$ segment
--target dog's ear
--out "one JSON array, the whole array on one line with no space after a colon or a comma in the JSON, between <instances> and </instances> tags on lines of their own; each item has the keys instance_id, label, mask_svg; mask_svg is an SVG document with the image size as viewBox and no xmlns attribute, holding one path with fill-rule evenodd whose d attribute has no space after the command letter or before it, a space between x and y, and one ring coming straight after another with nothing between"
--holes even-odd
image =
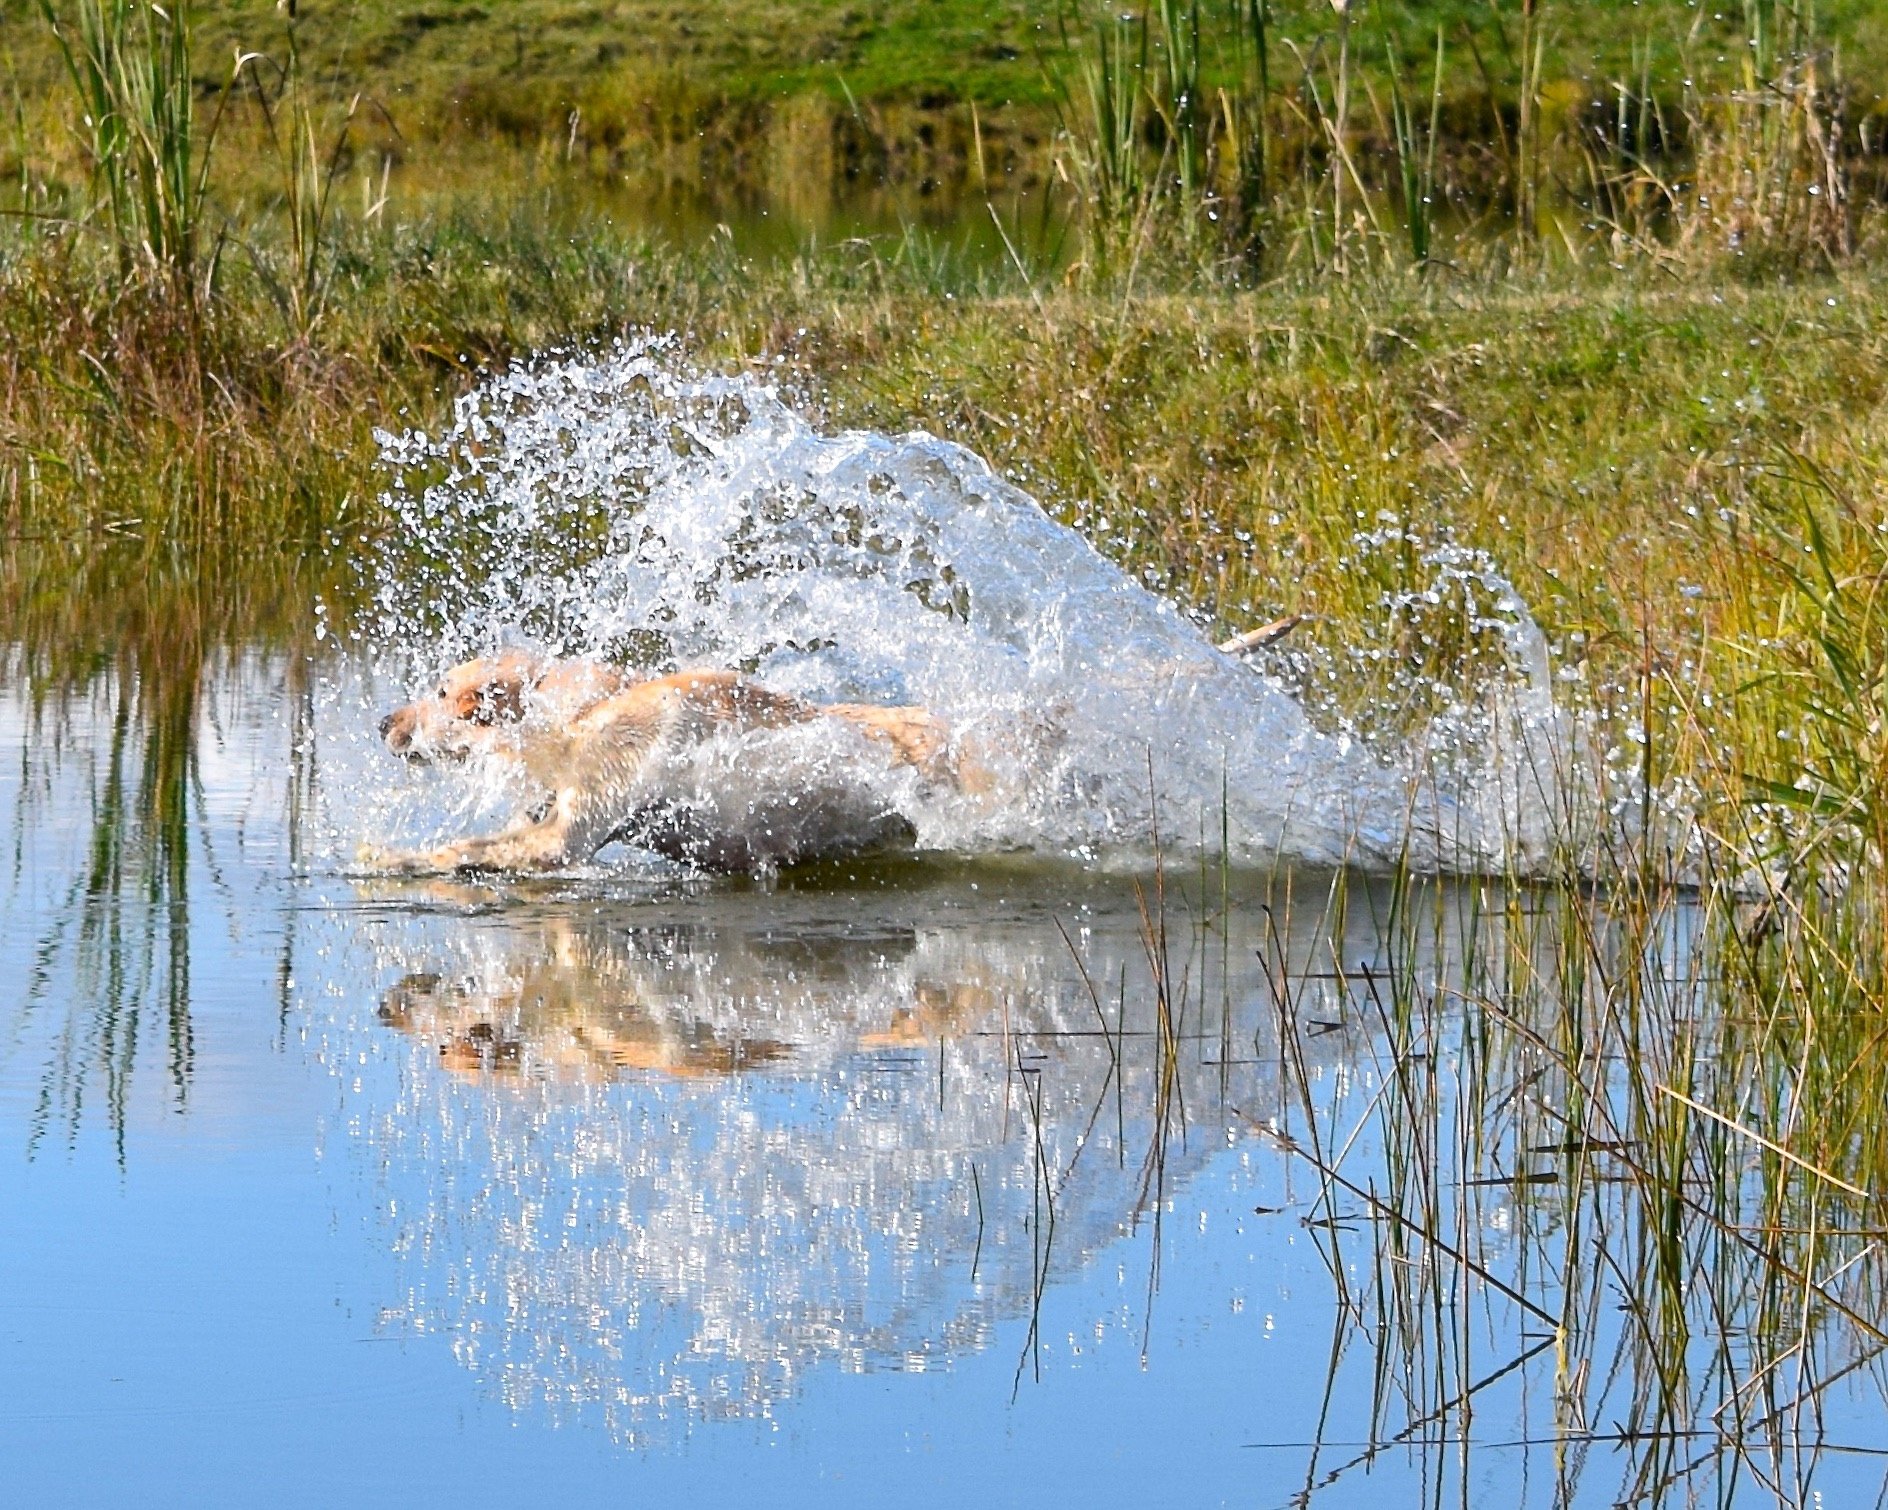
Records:
<instances>
[{"instance_id":1,"label":"dog's ear","mask_svg":"<svg viewBox=\"0 0 1888 1510\"><path fill-rule=\"evenodd\" d=\"M502 663L493 673L475 685L466 687L458 695L455 707L456 716L463 721L484 725L518 721L523 717L526 682L524 675L513 667Z\"/></svg>"},{"instance_id":2,"label":"dog's ear","mask_svg":"<svg viewBox=\"0 0 1888 1510\"><path fill-rule=\"evenodd\" d=\"M480 724L520 721L524 716L526 694L540 679L541 667L537 656L525 651L510 648L483 664L484 675L469 696L461 693L458 717Z\"/></svg>"}]
</instances>

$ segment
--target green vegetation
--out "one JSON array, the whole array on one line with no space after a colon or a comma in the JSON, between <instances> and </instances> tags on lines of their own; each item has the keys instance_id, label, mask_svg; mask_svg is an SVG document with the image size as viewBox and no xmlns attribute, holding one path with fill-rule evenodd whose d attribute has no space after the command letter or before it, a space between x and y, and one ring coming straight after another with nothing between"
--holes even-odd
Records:
<instances>
[{"instance_id":1,"label":"green vegetation","mask_svg":"<svg viewBox=\"0 0 1888 1510\"><path fill-rule=\"evenodd\" d=\"M1728 992L1695 974L1727 952L1673 941L1690 900L1660 884L1619 887L1597 897L1568 888L1448 891L1398 879L1381 887L1277 885L1269 896L1268 972L1282 1037L1279 1103L1249 1118L1253 1132L1306 1169L1314 1207L1302 1224L1325 1261L1339 1302L1330 1373L1352 1349L1375 1371L1368 1446L1315 1448L1304 1481L1319 1485L1366 1470L1385 1443L1454 1452L1509 1435L1500 1382L1531 1360L1552 1383L1527 1410L1559 1449L1544 1468L1562 1504L1599 1485L1615 1503L1681 1504L1734 1497L1730 1485L1746 1478L1758 1503L1800 1504L1824 1448L1823 1407L1871 1409L1881 1348L1883 1129L1879 1093L1884 1039L1878 1014L1813 999ZM1288 942L1309 914L1336 935L1346 914L1367 916L1386 939L1373 962L1295 958ZM1368 1094L1332 1094L1315 1037L1344 1026Z\"/></svg>"},{"instance_id":2,"label":"green vegetation","mask_svg":"<svg viewBox=\"0 0 1888 1510\"><path fill-rule=\"evenodd\" d=\"M297 0L312 73L388 103L414 141L467 130L565 138L570 110L584 107L605 121L612 106L713 105L791 99L810 92L869 108L920 102L935 110L973 101L986 110L1050 111L1055 95L1043 62L1055 62L1064 29L1098 14L1066 0L755 0L711 7L669 0L505 0L501 1ZM1645 72L1674 85L1681 62L1709 65L1743 47L1749 6L1740 0L1715 6L1629 0L1487 4L1485 0L1360 0L1352 8L1360 67L1387 106L1387 61L1376 38L1379 16L1405 59L1428 59L1440 29L1451 50L1446 96L1451 112L1484 110L1490 96L1512 107L1519 76L1524 12L1537 8L1548 83L1636 80ZM1888 48L1888 20L1870 0L1821 0L1813 6L1776 6L1782 27L1809 16L1862 89L1861 107L1877 105ZM265 9L234 0L205 0L195 8L200 80L217 86L236 51L271 47L273 22ZM1331 47L1335 21L1329 0L1269 0L1279 82L1288 90L1297 82L1294 55ZM0 22L15 76L34 94L57 73L56 55L34 25L38 0L0 0ZM1214 0L1208 18L1247 8ZM1225 82L1209 57L1207 84Z\"/></svg>"}]
</instances>

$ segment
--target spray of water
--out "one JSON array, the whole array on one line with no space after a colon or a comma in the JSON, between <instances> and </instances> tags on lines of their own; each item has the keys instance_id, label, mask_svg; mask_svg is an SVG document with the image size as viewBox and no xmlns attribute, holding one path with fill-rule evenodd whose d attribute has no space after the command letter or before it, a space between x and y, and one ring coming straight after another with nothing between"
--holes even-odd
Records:
<instances>
[{"instance_id":1,"label":"spray of water","mask_svg":"<svg viewBox=\"0 0 1888 1510\"><path fill-rule=\"evenodd\" d=\"M445 433L381 436L393 482L386 502L403 524L381 566L375 639L379 685L419 686L444 664L509 643L649 668L724 666L810 700L921 704L941 715L996 778L989 793L947 793L863 759L840 773L805 734L745 736L671 762L659 777L736 826L756 812L773 822L812 784L855 784L861 813L896 812L923 848L962 853L1028 849L1131 864L1154 846L1230 846L1234 859L1528 872L1545 863L1564 824L1566 724L1553 704L1546 644L1523 603L1485 558L1461 552L1435 564L1478 585L1486 629L1503 643L1511 677L1473 718L1447 718L1395 755L1315 724L1285 686L1215 649L1173 604L1149 592L969 451L921 432L821 434L761 379L694 372L666 340L623 342L607 355L525 363L466 394ZM518 800L462 773L390 782L385 760L353 809L381 833L414 827L425 787L436 823L460 823ZM441 819L440 782L461 794Z\"/></svg>"}]
</instances>

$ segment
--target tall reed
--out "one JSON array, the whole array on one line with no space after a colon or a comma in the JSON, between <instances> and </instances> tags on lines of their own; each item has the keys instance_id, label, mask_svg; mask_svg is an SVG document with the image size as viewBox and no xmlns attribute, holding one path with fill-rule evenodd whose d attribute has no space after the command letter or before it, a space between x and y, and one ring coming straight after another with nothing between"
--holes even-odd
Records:
<instances>
[{"instance_id":1,"label":"tall reed","mask_svg":"<svg viewBox=\"0 0 1888 1510\"><path fill-rule=\"evenodd\" d=\"M1840 261L1855 249L1856 229L1843 141L1848 129L1846 92L1835 66L1835 53L1817 36L1813 6L1774 0L1744 0L1743 46L1729 85L1712 97L1688 85L1684 105L1695 146L1694 185L1682 206L1678 242L1768 267Z\"/></svg>"},{"instance_id":2,"label":"tall reed","mask_svg":"<svg viewBox=\"0 0 1888 1510\"><path fill-rule=\"evenodd\" d=\"M355 94L323 140L322 121L313 86L305 75L295 19L291 16L286 29L284 61L278 62L260 53L244 53L238 61L238 74L247 78L276 168L282 214L286 224L288 276L272 277L265 260L257 261L295 333L305 341L324 312L332 267L330 224L334 195L347 163L353 125L362 107L362 96Z\"/></svg>"},{"instance_id":3,"label":"tall reed","mask_svg":"<svg viewBox=\"0 0 1888 1510\"><path fill-rule=\"evenodd\" d=\"M1393 131L1402 195L1403 220L1412 266L1425 268L1432 258L1436 212L1436 166L1445 54L1444 32L1438 27L1426 130L1419 130L1403 85L1403 70L1391 38L1384 36L1390 71Z\"/></svg>"},{"instance_id":4,"label":"tall reed","mask_svg":"<svg viewBox=\"0 0 1888 1510\"><path fill-rule=\"evenodd\" d=\"M1340 1336L1332 1351L1332 1394L1348 1348L1361 1348L1373 1406L1348 1452L1314 1444L1307 1481L1324 1485L1368 1470L1387 1446L1460 1457L1466 1474L1483 1443L1510 1435L1518 1406L1530 1440L1552 1443L1555 1501L1584 1502L1595 1472L1614 1471L1613 1502L1684 1502L1808 1481L1822 1449L1821 1411L1837 1384L1888 1346L1876 1309L1888 1269L1876 1236L1885 1164L1863 1084L1882 1069L1880 1019L1823 1022L1827 1048L1724 991L1722 941L1694 930L1699 905L1671 878L1599 895L1576 887L1430 886L1403 875L1369 887L1338 879L1324 904L1332 957L1292 955L1281 940L1307 889L1283 877L1270 888L1265 956L1279 1024L1280 1109L1253 1131L1315 1176L1303 1221L1329 1265ZM1311 1035L1341 1029L1353 1035L1361 1073L1331 1082L1309 1070ZM1348 911L1369 907L1376 961L1355 963L1342 950ZM1842 1111L1825 1123L1818 1097L1833 1094Z\"/></svg>"},{"instance_id":5,"label":"tall reed","mask_svg":"<svg viewBox=\"0 0 1888 1510\"><path fill-rule=\"evenodd\" d=\"M1102 277L1133 272L1151 252L1171 266L1250 260L1261 246L1272 172L1269 0L1229 0L1217 7L1198 0L1149 0L1139 14L1111 13L1083 27L1062 16L1063 63L1048 67L1059 111L1058 162L1077 187L1083 207L1084 271Z\"/></svg>"},{"instance_id":6,"label":"tall reed","mask_svg":"<svg viewBox=\"0 0 1888 1510\"><path fill-rule=\"evenodd\" d=\"M1542 163L1541 82L1545 61L1546 35L1539 12L1542 0L1521 0L1520 73L1513 176L1516 230L1525 241L1538 235L1540 214L1539 196Z\"/></svg>"},{"instance_id":7,"label":"tall reed","mask_svg":"<svg viewBox=\"0 0 1888 1510\"><path fill-rule=\"evenodd\" d=\"M199 142L196 117L191 30L182 5L169 12L149 0L75 0L76 20L63 17L53 0L39 0L40 10L55 38L78 115L91 186L92 211L113 243L121 277L142 269L163 275L183 298L192 300L214 278L220 240L205 258L200 244L219 112Z\"/></svg>"},{"instance_id":8,"label":"tall reed","mask_svg":"<svg viewBox=\"0 0 1888 1510\"><path fill-rule=\"evenodd\" d=\"M1264 245L1264 216L1270 203L1273 160L1269 0L1247 0L1243 10L1234 9L1235 23L1231 26L1233 84L1218 87L1220 123L1232 169L1232 184L1229 194L1228 236L1252 258Z\"/></svg>"},{"instance_id":9,"label":"tall reed","mask_svg":"<svg viewBox=\"0 0 1888 1510\"><path fill-rule=\"evenodd\" d=\"M1110 272L1124 260L1135 236L1148 224L1157 201L1157 183L1151 183L1144 164L1144 92L1140 83L1147 66L1147 29L1127 16L1114 16L1095 24L1088 53L1077 53L1073 83L1061 69L1055 72L1064 138L1070 148L1064 157L1079 189L1083 204L1086 259L1092 271ZM1065 52L1077 47L1064 36Z\"/></svg>"}]
</instances>

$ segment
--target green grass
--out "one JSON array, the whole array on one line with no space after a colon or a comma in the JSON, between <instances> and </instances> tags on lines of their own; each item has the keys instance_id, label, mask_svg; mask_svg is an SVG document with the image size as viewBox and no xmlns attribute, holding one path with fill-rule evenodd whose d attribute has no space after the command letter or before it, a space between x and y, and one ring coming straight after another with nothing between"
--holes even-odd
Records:
<instances>
[{"instance_id":1,"label":"green grass","mask_svg":"<svg viewBox=\"0 0 1888 1510\"><path fill-rule=\"evenodd\" d=\"M791 95L810 89L842 99L847 89L859 100L914 98L1039 103L1047 97L1033 51L1040 24L1054 12L1033 0L904 0L869 7L832 0L756 0L741 6L695 6L667 0L616 0L574 4L564 0L441 0L426 5L315 0L297 7L310 67L348 91L365 89L396 108L414 110L421 131L448 131L484 102L510 103L556 131L571 107L626 83L638 92L659 83L711 100L742 101ZM233 49L267 47L282 26L274 11L229 0L207 0L192 9L203 45L201 77L219 83ZM4 0L0 14L16 71L31 86L49 82L54 61L32 27L35 0Z\"/></svg>"},{"instance_id":2,"label":"green grass","mask_svg":"<svg viewBox=\"0 0 1888 1510\"><path fill-rule=\"evenodd\" d=\"M868 99L927 96L984 103L1048 103L1039 59L1053 50L1059 22L1100 12L1062 0L753 0L706 7L669 0L430 0L302 0L297 15L315 40L310 61L388 99L444 100L471 84L524 81L544 92L546 108L573 101L602 78L674 75L709 93L736 99L789 95L810 88ZM1636 72L1636 48L1650 41L1655 72L1685 55L1685 38L1697 27L1689 55L1710 60L1733 42L1744 17L1741 2L1699 9L1667 0L1540 0L1557 78L1626 78ZM1520 5L1491 6L1484 0L1392 0L1382 12L1408 54L1418 57L1439 26L1452 41L1473 37L1492 73L1515 68ZM1865 80L1888 59L1888 18L1868 0L1822 0L1813 11L1822 34L1843 50L1853 75ZM235 0L205 0L193 10L210 58L262 44L275 19ZM1333 31L1329 0L1272 0L1279 37L1308 47ZM7 0L0 8L22 67L46 67L42 44L30 37L32 0ZM1457 86L1467 93L1475 65L1465 56ZM1358 6L1360 28L1374 24L1371 8Z\"/></svg>"},{"instance_id":3,"label":"green grass","mask_svg":"<svg viewBox=\"0 0 1888 1510\"><path fill-rule=\"evenodd\" d=\"M564 144L573 139L616 172L634 171L651 146L676 135L742 138L762 129L782 102L815 100L907 152L933 145L941 128L951 136L955 171L967 171L964 106L979 107L991 151L1041 171L1066 36L1079 39L1106 8L1064 0L763 0L707 7L660 0L315 1L299 5L297 24L308 72L338 99L360 92L386 108L405 150L467 137ZM1540 0L1544 113L1558 120L1592 103L1611 109L1619 83L1636 90L1647 77L1673 106L1686 76L1708 77L1740 61L1748 43L1746 4L1701 9L1675 0ZM1446 44L1441 120L1460 156L1471 157L1515 115L1521 82L1519 6L1479 0L1390 0L1352 8L1359 125L1388 140L1391 94L1386 32L1407 68L1433 58L1439 27ZM1822 0L1813 10L1815 37L1845 81L1857 116L1888 111L1888 16L1869 0ZM238 50L281 54L283 22L273 9L227 0L194 4L199 89L220 88ZM1333 64L1336 21L1327 0L1271 0L1274 84L1287 98ZM32 117L55 84L59 64L31 0L0 0L0 73ZM1209 45L1201 62L1209 90L1226 83L1230 61ZM1759 8L1772 35L1786 35L1794 9L1765 0ZM1225 5L1208 0L1209 23Z\"/></svg>"}]
</instances>

